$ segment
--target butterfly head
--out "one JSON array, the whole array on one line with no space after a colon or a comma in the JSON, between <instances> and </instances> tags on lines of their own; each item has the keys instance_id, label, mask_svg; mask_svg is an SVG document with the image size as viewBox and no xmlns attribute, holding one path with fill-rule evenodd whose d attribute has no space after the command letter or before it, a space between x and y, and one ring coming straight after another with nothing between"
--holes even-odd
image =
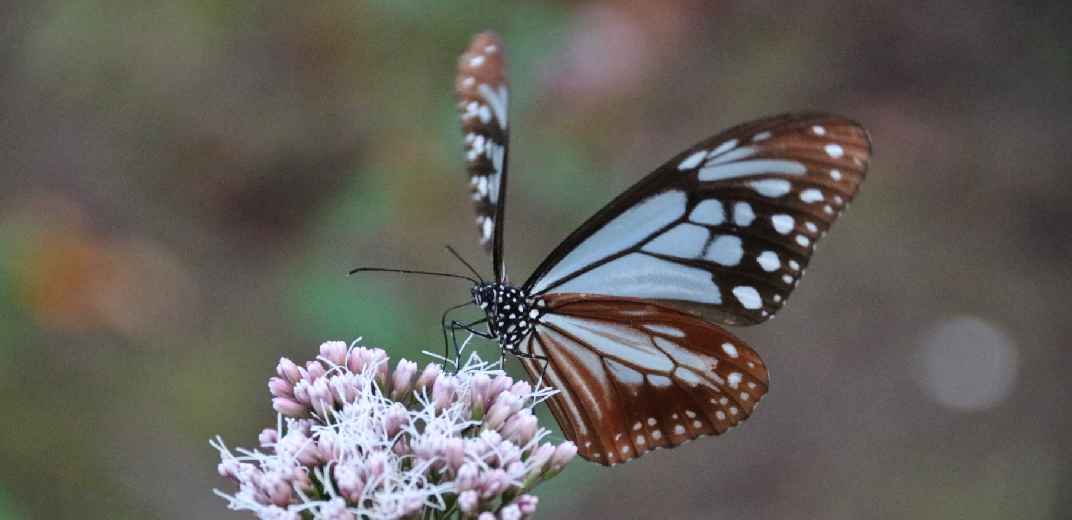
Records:
<instances>
[{"instance_id":1,"label":"butterfly head","mask_svg":"<svg viewBox=\"0 0 1072 520\"><path fill-rule=\"evenodd\" d=\"M473 286L472 290L473 302L487 313L490 309L490 306L495 302L497 290L494 283L481 283Z\"/></svg>"}]
</instances>

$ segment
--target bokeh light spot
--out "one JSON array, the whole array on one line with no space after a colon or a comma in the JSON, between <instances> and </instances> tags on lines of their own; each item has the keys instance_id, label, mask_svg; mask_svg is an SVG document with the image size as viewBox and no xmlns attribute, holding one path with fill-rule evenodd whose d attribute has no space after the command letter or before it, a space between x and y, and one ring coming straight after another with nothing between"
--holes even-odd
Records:
<instances>
[{"instance_id":1,"label":"bokeh light spot","mask_svg":"<svg viewBox=\"0 0 1072 520\"><path fill-rule=\"evenodd\" d=\"M947 319L926 330L920 340L920 382L930 398L945 407L964 412L979 411L991 408L1007 399L1015 383L1017 375L1018 355L1017 347L1011 337L994 325L976 317L960 316Z\"/></svg>"}]
</instances>

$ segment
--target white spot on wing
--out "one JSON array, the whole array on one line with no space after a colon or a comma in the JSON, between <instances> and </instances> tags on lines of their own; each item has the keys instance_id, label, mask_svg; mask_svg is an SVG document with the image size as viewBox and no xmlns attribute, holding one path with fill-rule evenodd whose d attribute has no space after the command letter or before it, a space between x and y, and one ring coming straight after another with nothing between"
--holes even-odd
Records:
<instances>
[{"instance_id":1,"label":"white spot on wing","mask_svg":"<svg viewBox=\"0 0 1072 520\"><path fill-rule=\"evenodd\" d=\"M727 382L731 388L736 389L741 381L742 379L742 374L738 372L731 372L727 377Z\"/></svg>"},{"instance_id":2,"label":"white spot on wing","mask_svg":"<svg viewBox=\"0 0 1072 520\"><path fill-rule=\"evenodd\" d=\"M732 343L726 342L721 345L722 350L731 358L737 358L739 354L737 349Z\"/></svg>"},{"instance_id":3,"label":"white spot on wing","mask_svg":"<svg viewBox=\"0 0 1072 520\"><path fill-rule=\"evenodd\" d=\"M831 143L825 146L824 149L829 156L833 158L841 158L844 154L844 150L840 145Z\"/></svg>"},{"instance_id":4,"label":"white spot on wing","mask_svg":"<svg viewBox=\"0 0 1072 520\"><path fill-rule=\"evenodd\" d=\"M706 151L702 150L692 154L681 162L678 166L679 171L691 170L700 164L706 156Z\"/></svg>"},{"instance_id":5,"label":"white spot on wing","mask_svg":"<svg viewBox=\"0 0 1072 520\"><path fill-rule=\"evenodd\" d=\"M659 235L641 249L646 252L661 254L683 258L694 258L699 256L708 237L708 231L704 227L689 223L682 223Z\"/></svg>"},{"instance_id":6,"label":"white spot on wing","mask_svg":"<svg viewBox=\"0 0 1072 520\"><path fill-rule=\"evenodd\" d=\"M774 228L777 232L784 235L793 230L795 223L792 216L785 214L777 214L771 216L771 221Z\"/></svg>"},{"instance_id":7,"label":"white spot on wing","mask_svg":"<svg viewBox=\"0 0 1072 520\"><path fill-rule=\"evenodd\" d=\"M732 291L734 295L744 308L753 310L762 307L762 301L758 292L754 287L748 286L737 286Z\"/></svg>"},{"instance_id":8,"label":"white spot on wing","mask_svg":"<svg viewBox=\"0 0 1072 520\"><path fill-rule=\"evenodd\" d=\"M735 224L741 227L747 227L754 221L755 215L750 204L742 201L743 202L737 202L734 206L734 213L733 218Z\"/></svg>"},{"instance_id":9,"label":"white spot on wing","mask_svg":"<svg viewBox=\"0 0 1072 520\"><path fill-rule=\"evenodd\" d=\"M820 201L824 200L824 198L821 191L817 189L813 188L809 188L800 192L799 196L802 201L806 203L811 203Z\"/></svg>"},{"instance_id":10,"label":"white spot on wing","mask_svg":"<svg viewBox=\"0 0 1072 520\"><path fill-rule=\"evenodd\" d=\"M722 204L719 200L711 199L707 199L698 203L690 215L690 220L701 224L718 225L723 223L725 218L724 209Z\"/></svg>"},{"instance_id":11,"label":"white spot on wing","mask_svg":"<svg viewBox=\"0 0 1072 520\"><path fill-rule=\"evenodd\" d=\"M840 171L836 169L832 169L830 172L830 177L835 181L840 181L842 177L842 175Z\"/></svg>"},{"instance_id":12,"label":"white spot on wing","mask_svg":"<svg viewBox=\"0 0 1072 520\"><path fill-rule=\"evenodd\" d=\"M734 148L738 143L738 139L732 139L722 143L711 151L707 156L708 160L709 159L716 157Z\"/></svg>"},{"instance_id":13,"label":"white spot on wing","mask_svg":"<svg viewBox=\"0 0 1072 520\"><path fill-rule=\"evenodd\" d=\"M772 272L780 268L780 261L778 256L775 252L767 250L756 257L757 262L765 272Z\"/></svg>"},{"instance_id":14,"label":"white spot on wing","mask_svg":"<svg viewBox=\"0 0 1072 520\"><path fill-rule=\"evenodd\" d=\"M651 299L672 299L692 301L703 303L722 303L721 294L718 287L713 281L710 273L703 269L684 265L656 258L640 253L632 253L598 267L566 282L555 288L555 292L578 292Z\"/></svg>"},{"instance_id":15,"label":"white spot on wing","mask_svg":"<svg viewBox=\"0 0 1072 520\"><path fill-rule=\"evenodd\" d=\"M754 159L707 166L700 169L698 176L701 181L714 181L763 174L776 174L803 175L808 171L802 163L796 161L772 159Z\"/></svg>"},{"instance_id":16,"label":"white spot on wing","mask_svg":"<svg viewBox=\"0 0 1072 520\"><path fill-rule=\"evenodd\" d=\"M811 243L810 239L803 235L800 234L796 235L795 240L800 246L804 247L808 247Z\"/></svg>"},{"instance_id":17,"label":"white spot on wing","mask_svg":"<svg viewBox=\"0 0 1072 520\"><path fill-rule=\"evenodd\" d=\"M742 241L738 236L732 235L718 235L710 246L705 256L705 258L721 265L728 266L734 266L739 264L743 254Z\"/></svg>"},{"instance_id":18,"label":"white spot on wing","mask_svg":"<svg viewBox=\"0 0 1072 520\"><path fill-rule=\"evenodd\" d=\"M750 185L757 193L764 196L774 198L783 196L790 191L791 185L789 181L784 179L766 179L751 182Z\"/></svg>"},{"instance_id":19,"label":"white spot on wing","mask_svg":"<svg viewBox=\"0 0 1072 520\"><path fill-rule=\"evenodd\" d=\"M826 134L826 130L823 126L816 125L812 127L812 131L817 135L821 136Z\"/></svg>"},{"instance_id":20,"label":"white spot on wing","mask_svg":"<svg viewBox=\"0 0 1072 520\"><path fill-rule=\"evenodd\" d=\"M763 131L756 134L751 139L756 142L765 140L771 138L771 132L767 131Z\"/></svg>"}]
</instances>

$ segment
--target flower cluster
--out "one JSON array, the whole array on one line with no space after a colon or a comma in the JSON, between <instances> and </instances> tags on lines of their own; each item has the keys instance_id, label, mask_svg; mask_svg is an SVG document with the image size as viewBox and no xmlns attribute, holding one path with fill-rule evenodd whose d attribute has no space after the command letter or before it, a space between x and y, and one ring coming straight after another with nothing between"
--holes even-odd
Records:
<instances>
[{"instance_id":1,"label":"flower cluster","mask_svg":"<svg viewBox=\"0 0 1072 520\"><path fill-rule=\"evenodd\" d=\"M280 414L275 428L264 429L259 438L261 450L228 449L219 437L211 443L220 453L219 473L239 485L234 495L216 492L228 500L231 509L252 511L261 518L283 519L430 518L524 519L534 514L538 498L528 493L539 483L558 474L577 452L570 441L557 445L542 441L550 432L539 427L531 409L555 391L509 378L497 364L486 363L474 354L452 374L433 362L419 371L416 363L401 359L391 372L384 350L349 346L342 342L322 343L318 359L300 366L283 357L268 384L274 409Z\"/></svg>"}]
</instances>

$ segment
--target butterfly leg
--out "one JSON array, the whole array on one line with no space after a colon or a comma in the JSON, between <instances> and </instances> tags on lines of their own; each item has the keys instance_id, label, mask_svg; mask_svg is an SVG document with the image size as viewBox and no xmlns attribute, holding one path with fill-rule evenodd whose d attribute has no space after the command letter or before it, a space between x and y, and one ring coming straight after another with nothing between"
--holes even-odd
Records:
<instances>
[{"instance_id":1,"label":"butterfly leg","mask_svg":"<svg viewBox=\"0 0 1072 520\"><path fill-rule=\"evenodd\" d=\"M487 339L493 339L496 337L489 332L485 332L473 329L474 326L487 322L487 318L483 318L469 323L463 323L453 319L449 325L451 338L454 344L455 358L455 367L461 367L461 353L456 336L457 332L463 330L480 337Z\"/></svg>"},{"instance_id":2,"label":"butterfly leg","mask_svg":"<svg viewBox=\"0 0 1072 520\"><path fill-rule=\"evenodd\" d=\"M516 346L508 349L506 348L501 349L503 353L508 353L516 357L520 358L533 360L539 362L541 365L539 380L542 383L544 379L545 372L549 364L549 359L545 356L523 352Z\"/></svg>"},{"instance_id":3,"label":"butterfly leg","mask_svg":"<svg viewBox=\"0 0 1072 520\"><path fill-rule=\"evenodd\" d=\"M448 339L448 330L450 327L447 322L447 318L450 313L456 310L472 304L472 300L464 303L447 308L444 312L441 318L441 327L443 332L444 342L444 359L450 359L450 345L453 338L453 329L450 330L450 336ZM453 341L455 348L457 347L457 343L456 340ZM460 352L459 354L455 357L460 357Z\"/></svg>"}]
</instances>

